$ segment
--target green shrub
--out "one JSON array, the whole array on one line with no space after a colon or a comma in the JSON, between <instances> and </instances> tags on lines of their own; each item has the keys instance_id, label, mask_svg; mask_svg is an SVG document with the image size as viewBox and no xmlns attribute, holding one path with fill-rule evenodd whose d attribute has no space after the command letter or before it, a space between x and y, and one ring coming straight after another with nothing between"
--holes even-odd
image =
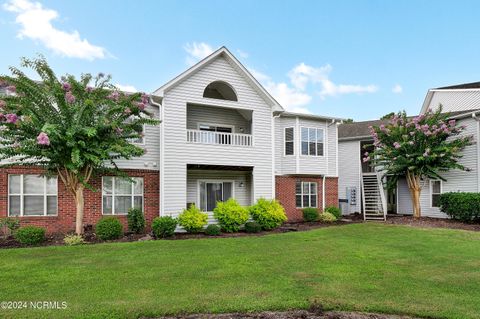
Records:
<instances>
[{"instance_id":1,"label":"green shrub","mask_svg":"<svg viewBox=\"0 0 480 319\"><path fill-rule=\"evenodd\" d=\"M20 220L17 218L8 217L4 218L0 218L0 228L4 229L3 230L3 234L5 235L8 235L7 230L11 233L9 234L14 234L16 230L20 227Z\"/></svg>"},{"instance_id":2,"label":"green shrub","mask_svg":"<svg viewBox=\"0 0 480 319\"><path fill-rule=\"evenodd\" d=\"M278 227L286 221L287 219L284 208L278 201L274 200L269 200L262 198L260 198L255 205L251 206L249 210L251 215L253 219L261 225L262 229L267 230L271 230Z\"/></svg>"},{"instance_id":3,"label":"green shrub","mask_svg":"<svg viewBox=\"0 0 480 319\"><path fill-rule=\"evenodd\" d=\"M73 234L69 234L71 235L66 235L63 240L65 245L68 246L74 246L86 244L82 236L81 235Z\"/></svg>"},{"instance_id":4,"label":"green shrub","mask_svg":"<svg viewBox=\"0 0 480 319\"><path fill-rule=\"evenodd\" d=\"M245 223L245 231L248 233L257 233L261 231L262 229L261 225L258 223L254 221L250 222Z\"/></svg>"},{"instance_id":5,"label":"green shrub","mask_svg":"<svg viewBox=\"0 0 480 319\"><path fill-rule=\"evenodd\" d=\"M342 214L341 211L338 207L332 206L330 206L325 208L324 212L328 212L335 216L337 220L341 219L342 218Z\"/></svg>"},{"instance_id":6,"label":"green shrub","mask_svg":"<svg viewBox=\"0 0 480 319\"><path fill-rule=\"evenodd\" d=\"M145 229L145 218L143 213L141 209L135 208L131 208L128 212L127 218L128 224L128 229L133 232L137 234L143 233Z\"/></svg>"},{"instance_id":7,"label":"green shrub","mask_svg":"<svg viewBox=\"0 0 480 319\"><path fill-rule=\"evenodd\" d=\"M332 213L328 212L324 212L319 215L319 220L322 222L327 223L331 223L336 221L337 220L336 218Z\"/></svg>"},{"instance_id":8,"label":"green shrub","mask_svg":"<svg viewBox=\"0 0 480 319\"><path fill-rule=\"evenodd\" d=\"M160 217L156 217L153 221L152 224L152 229L153 235L157 238L165 238L173 236L178 223L176 219L170 216L164 216Z\"/></svg>"},{"instance_id":9,"label":"green shrub","mask_svg":"<svg viewBox=\"0 0 480 319\"><path fill-rule=\"evenodd\" d=\"M209 235L210 236L217 236L221 234L221 230L220 226L213 224L211 224L207 226L205 230L205 234Z\"/></svg>"},{"instance_id":10,"label":"green shrub","mask_svg":"<svg viewBox=\"0 0 480 319\"><path fill-rule=\"evenodd\" d=\"M450 192L448 193L444 193L440 195L440 210L446 214L453 219L462 221L463 222L480 222L480 193L456 192Z\"/></svg>"},{"instance_id":11,"label":"green shrub","mask_svg":"<svg viewBox=\"0 0 480 319\"><path fill-rule=\"evenodd\" d=\"M117 239L123 236L123 226L119 220L112 216L107 217L102 217L96 225L96 233L99 238L103 240L112 240Z\"/></svg>"},{"instance_id":12,"label":"green shrub","mask_svg":"<svg viewBox=\"0 0 480 319\"><path fill-rule=\"evenodd\" d=\"M187 232L192 233L196 233L200 232L207 223L208 215L202 211L194 205L191 205L188 209L184 209L182 213L179 215L178 220L179 225L183 227Z\"/></svg>"},{"instance_id":13,"label":"green shrub","mask_svg":"<svg viewBox=\"0 0 480 319\"><path fill-rule=\"evenodd\" d=\"M15 239L20 243L23 245L36 245L42 243L45 239L45 229L40 227L32 226L28 226L20 228L15 232Z\"/></svg>"},{"instance_id":14,"label":"green shrub","mask_svg":"<svg viewBox=\"0 0 480 319\"><path fill-rule=\"evenodd\" d=\"M214 216L218 221L223 231L228 232L238 232L241 226L245 224L249 217L248 210L240 205L235 199L231 198L224 202L218 202L216 207L213 209Z\"/></svg>"},{"instance_id":15,"label":"green shrub","mask_svg":"<svg viewBox=\"0 0 480 319\"><path fill-rule=\"evenodd\" d=\"M319 217L319 213L317 208L310 207L308 208L304 208L303 211L303 219L308 222L317 221Z\"/></svg>"}]
</instances>

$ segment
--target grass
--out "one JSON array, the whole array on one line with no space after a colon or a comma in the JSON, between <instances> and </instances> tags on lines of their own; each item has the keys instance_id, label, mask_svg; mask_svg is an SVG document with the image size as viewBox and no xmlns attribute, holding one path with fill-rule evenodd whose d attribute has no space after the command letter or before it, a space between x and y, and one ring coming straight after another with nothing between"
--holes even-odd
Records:
<instances>
[{"instance_id":1,"label":"grass","mask_svg":"<svg viewBox=\"0 0 480 319\"><path fill-rule=\"evenodd\" d=\"M480 318L480 233L441 229L426 229L368 223L326 228L305 232L281 234L258 237L103 244L73 247L50 247L0 250L0 301L67 301L68 307L64 310L0 310L0 318L135 318L142 316L159 316L165 314L208 312L242 312L307 308L313 303L319 303L328 309L407 314L416 316L442 318Z\"/></svg>"}]
</instances>

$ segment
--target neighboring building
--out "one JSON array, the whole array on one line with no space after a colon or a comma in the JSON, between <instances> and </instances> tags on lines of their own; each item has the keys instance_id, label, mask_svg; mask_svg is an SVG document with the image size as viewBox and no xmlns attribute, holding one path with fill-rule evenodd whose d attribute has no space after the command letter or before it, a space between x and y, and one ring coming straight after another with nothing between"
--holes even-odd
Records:
<instances>
[{"instance_id":1,"label":"neighboring building","mask_svg":"<svg viewBox=\"0 0 480 319\"><path fill-rule=\"evenodd\" d=\"M405 178L400 178L395 189L389 190L383 189L380 179L382 173L378 172L367 163L362 162L361 158L364 151L363 146L374 143L367 128L371 125L380 125L386 121L376 120L339 125L339 187L338 194L344 214L361 213L368 219L383 219L387 214L413 214L413 209L410 193ZM421 110L422 113L429 109L435 110L442 104L442 110L449 113L452 119L456 119L459 125L465 125L466 129L462 134L473 136L474 144L466 147L460 161L469 171L452 170L441 174L448 181L432 180L425 180L420 199L423 216L446 218L447 216L439 210L438 200L440 193L456 191L473 192L480 192L480 144L476 142L480 140L480 82L464 84L429 90Z\"/></svg>"},{"instance_id":2,"label":"neighboring building","mask_svg":"<svg viewBox=\"0 0 480 319\"><path fill-rule=\"evenodd\" d=\"M147 152L143 157L116 163L138 182L133 184L116 177L96 177L92 182L99 192L86 191L84 224L93 225L104 215L118 216L125 223L125 215L130 207L143 207L148 225L155 216L176 216L192 203L209 213L210 222L215 222L211 213L217 202L233 197L247 207L260 198L278 198L285 208L290 221L302 220L301 209L307 207L338 206L338 150L337 127L342 119L285 112L283 108L224 46L153 92L150 108L161 121L161 125L153 127L146 125L144 139L135 142L145 146ZM75 228L75 206L72 196L68 194L60 179L49 180L36 176L42 171L37 168L0 168L0 216L19 216L23 224L33 224L48 228L48 232L66 232Z\"/></svg>"}]
</instances>

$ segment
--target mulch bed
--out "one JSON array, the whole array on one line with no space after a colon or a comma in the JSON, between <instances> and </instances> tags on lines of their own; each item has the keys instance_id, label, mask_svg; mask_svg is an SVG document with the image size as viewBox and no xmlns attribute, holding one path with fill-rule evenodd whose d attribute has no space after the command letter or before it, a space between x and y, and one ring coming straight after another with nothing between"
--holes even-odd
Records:
<instances>
[{"instance_id":1,"label":"mulch bed","mask_svg":"<svg viewBox=\"0 0 480 319\"><path fill-rule=\"evenodd\" d=\"M377 314L369 313L347 312L338 312L334 311L322 312L317 311L295 310L297 311L277 312L245 313L217 314L205 314L183 315L168 317L162 317L156 319L241 319L245 318L252 319L416 319L412 317L395 315Z\"/></svg>"},{"instance_id":2,"label":"mulch bed","mask_svg":"<svg viewBox=\"0 0 480 319\"><path fill-rule=\"evenodd\" d=\"M427 217L422 217L418 219L415 219L411 216L407 216L399 215L397 216L388 214L386 224L406 225L415 227L430 228L440 228L459 229L473 231L480 231L480 224L467 224L459 221L448 219L433 218Z\"/></svg>"}]
</instances>

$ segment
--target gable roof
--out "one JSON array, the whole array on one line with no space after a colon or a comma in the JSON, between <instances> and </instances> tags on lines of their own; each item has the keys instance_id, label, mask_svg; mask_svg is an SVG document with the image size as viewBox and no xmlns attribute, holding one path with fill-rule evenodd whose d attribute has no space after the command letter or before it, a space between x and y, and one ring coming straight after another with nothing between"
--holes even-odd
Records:
<instances>
[{"instance_id":1,"label":"gable roof","mask_svg":"<svg viewBox=\"0 0 480 319\"><path fill-rule=\"evenodd\" d=\"M469 82L471 83L466 83L448 86L436 88L436 90L448 90L467 89L480 89L480 82Z\"/></svg>"},{"instance_id":2,"label":"gable roof","mask_svg":"<svg viewBox=\"0 0 480 319\"><path fill-rule=\"evenodd\" d=\"M153 92L153 95L161 96L163 97L165 91L174 86L189 76L196 72L204 66L208 64L219 56L223 56L235 65L243 76L255 87L260 95L264 98L268 105L272 107L273 111L277 111L281 112L285 110L270 94L253 76L241 63L225 46L223 46L217 50L194 65L182 73L166 83L159 88Z\"/></svg>"}]
</instances>

